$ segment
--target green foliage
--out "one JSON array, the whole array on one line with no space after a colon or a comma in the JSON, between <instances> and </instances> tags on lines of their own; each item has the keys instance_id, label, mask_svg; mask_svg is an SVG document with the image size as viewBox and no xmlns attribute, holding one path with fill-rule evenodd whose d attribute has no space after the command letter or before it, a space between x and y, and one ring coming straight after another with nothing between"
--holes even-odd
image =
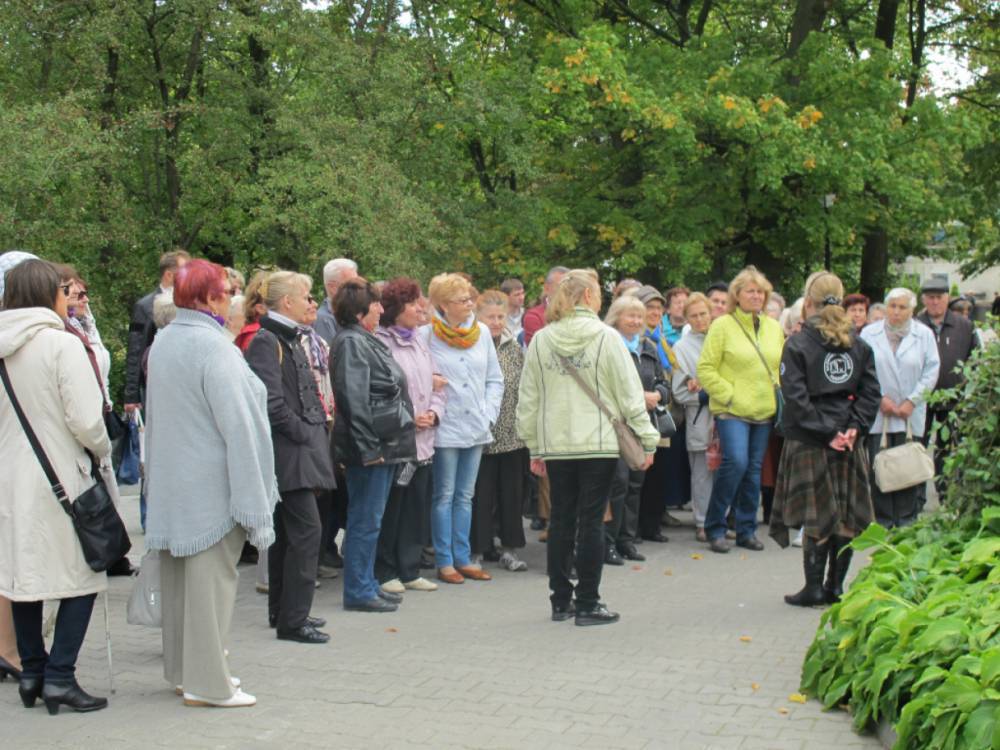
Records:
<instances>
[{"instance_id":1,"label":"green foliage","mask_svg":"<svg viewBox=\"0 0 1000 750\"><path fill-rule=\"evenodd\" d=\"M1000 415L996 406L1000 401L1000 346L994 344L979 349L960 367L964 382L959 388L936 392L930 399L932 403L953 404L946 421L936 428L938 441L955 441L946 459L943 471L949 482L942 502L959 514L975 517L982 508L1000 506ZM987 325L997 331L997 321L993 318Z\"/></svg>"},{"instance_id":2,"label":"green foliage","mask_svg":"<svg viewBox=\"0 0 1000 750\"><path fill-rule=\"evenodd\" d=\"M898 739L895 750L938 748L979 750L1000 745L1000 508L988 508L977 522L944 514L924 519L911 527L890 533L875 524L853 542L855 549L878 548L841 601L823 614L819 631L805 658L801 689L819 698L827 708L846 705L852 713L859 730L883 719L895 724Z\"/></svg>"}]
</instances>

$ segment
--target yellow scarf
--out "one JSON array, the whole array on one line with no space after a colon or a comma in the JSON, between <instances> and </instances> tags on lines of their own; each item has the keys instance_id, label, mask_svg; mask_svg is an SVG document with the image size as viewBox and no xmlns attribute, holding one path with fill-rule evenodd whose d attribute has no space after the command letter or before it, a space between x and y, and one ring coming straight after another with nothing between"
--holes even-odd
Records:
<instances>
[{"instance_id":1,"label":"yellow scarf","mask_svg":"<svg viewBox=\"0 0 1000 750\"><path fill-rule=\"evenodd\" d=\"M478 323L474 318L470 328L452 327L445 322L442 317L435 315L433 321L433 330L435 335L449 346L462 349L468 349L475 345L479 339L481 331Z\"/></svg>"}]
</instances>

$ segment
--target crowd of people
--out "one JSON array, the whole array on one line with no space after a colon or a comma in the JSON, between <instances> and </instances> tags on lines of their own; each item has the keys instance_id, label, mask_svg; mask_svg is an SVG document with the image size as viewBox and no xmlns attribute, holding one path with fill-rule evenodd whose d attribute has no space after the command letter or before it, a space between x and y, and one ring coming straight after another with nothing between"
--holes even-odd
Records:
<instances>
[{"instance_id":1,"label":"crowd of people","mask_svg":"<svg viewBox=\"0 0 1000 750\"><path fill-rule=\"evenodd\" d=\"M324 298L314 295L309 275L274 269L256 271L248 281L238 272L176 250L161 257L159 285L134 305L125 364L124 412L145 418L145 468L140 499L146 549L160 552L164 676L189 706L239 707L256 703L229 670L224 646L234 611L238 562L256 559L258 592L267 593L267 617L278 639L307 644L326 643L325 620L310 613L319 578L343 576L343 609L370 613L395 612L406 595L524 571L525 517L546 543L551 619L589 627L619 620L600 597L602 566L646 559L639 546L666 543L679 508L693 511L695 538L716 553L765 549L757 530L762 520L779 546L802 545L806 586L785 601L810 607L838 600L850 562L849 541L875 520L889 527L913 523L927 497L923 487L881 493L870 478L876 454L911 439L927 440L949 405L926 406L928 393L960 383L956 368L980 342L967 316L949 306L948 289L932 279L922 290L924 312L914 317L918 297L906 288L892 289L880 304L846 291L840 279L826 270L809 276L801 297L789 306L753 266L700 292L678 285L664 291L628 278L609 288L592 269L551 268L535 305L525 306L525 284L517 278L481 291L465 273L440 273L425 288L412 277L370 282L350 258L332 259L323 270ZM99 480L118 495L110 458L116 416L108 383L111 361L89 307L86 283L74 269L15 251L0 256L0 347L5 389L0 399L0 457L21 469L0 493L0 670L18 677L23 704L91 711L108 705L80 688L73 672L97 593L107 589L106 574L89 567L14 411L18 401L71 498ZM47 653L42 636L42 604L59 600L53 644ZM107 573L132 572L126 558ZM938 461L950 445L938 440Z\"/></svg>"}]
</instances>

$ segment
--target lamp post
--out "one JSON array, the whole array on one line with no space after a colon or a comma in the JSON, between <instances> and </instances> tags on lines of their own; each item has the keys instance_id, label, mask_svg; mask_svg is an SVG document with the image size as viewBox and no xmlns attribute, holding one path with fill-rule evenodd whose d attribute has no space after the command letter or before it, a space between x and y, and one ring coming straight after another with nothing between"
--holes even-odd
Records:
<instances>
[{"instance_id":1,"label":"lamp post","mask_svg":"<svg viewBox=\"0 0 1000 750\"><path fill-rule=\"evenodd\" d=\"M832 264L832 256L829 232L829 219L830 209L836 201L836 195L831 193L824 196L821 201L825 214L825 230L824 253L824 269L830 272Z\"/></svg>"}]
</instances>

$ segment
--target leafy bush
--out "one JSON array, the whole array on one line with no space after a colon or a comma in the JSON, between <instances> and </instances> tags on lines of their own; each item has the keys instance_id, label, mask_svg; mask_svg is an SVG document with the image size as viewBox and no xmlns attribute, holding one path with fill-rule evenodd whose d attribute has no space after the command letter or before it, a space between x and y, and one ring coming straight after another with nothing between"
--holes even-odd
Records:
<instances>
[{"instance_id":1,"label":"leafy bush","mask_svg":"<svg viewBox=\"0 0 1000 750\"><path fill-rule=\"evenodd\" d=\"M895 723L898 736L896 750L939 748L962 750L1000 748L1000 552L1000 508L984 508L977 521L945 511L891 533L874 524L853 542L855 549L879 548L842 600L823 615L817 637L807 653L802 676L802 691L818 697L827 708L846 704L853 715L856 728L863 729L882 719Z\"/></svg>"},{"instance_id":2,"label":"leafy bush","mask_svg":"<svg viewBox=\"0 0 1000 750\"><path fill-rule=\"evenodd\" d=\"M994 343L978 350L962 367L964 383L961 387L937 392L930 399L931 403L955 403L946 423L937 429L938 441L951 441L953 431L958 430L952 449L944 464L943 475L948 477L948 485L942 502L960 514L976 517L983 507L1000 505L1000 423L1000 346ZM997 319L993 318L986 328L997 329Z\"/></svg>"}]
</instances>

